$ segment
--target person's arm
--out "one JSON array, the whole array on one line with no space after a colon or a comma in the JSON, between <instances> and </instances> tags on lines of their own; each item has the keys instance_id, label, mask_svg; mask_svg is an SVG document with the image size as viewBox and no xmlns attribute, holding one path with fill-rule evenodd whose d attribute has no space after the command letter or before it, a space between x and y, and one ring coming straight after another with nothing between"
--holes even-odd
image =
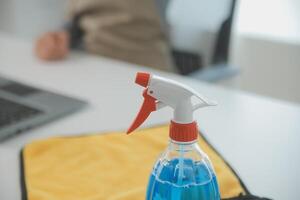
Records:
<instances>
[{"instance_id":1,"label":"person's arm","mask_svg":"<svg viewBox=\"0 0 300 200\"><path fill-rule=\"evenodd\" d=\"M43 34L36 40L35 47L35 52L38 58L45 60L57 60L64 59L68 55L70 48L75 48L80 46L83 34L83 32L79 25L79 20L82 14L76 12L72 5L75 5L74 1L70 0L69 9L69 15L68 19L69 23L59 31L47 32Z\"/></svg>"}]
</instances>

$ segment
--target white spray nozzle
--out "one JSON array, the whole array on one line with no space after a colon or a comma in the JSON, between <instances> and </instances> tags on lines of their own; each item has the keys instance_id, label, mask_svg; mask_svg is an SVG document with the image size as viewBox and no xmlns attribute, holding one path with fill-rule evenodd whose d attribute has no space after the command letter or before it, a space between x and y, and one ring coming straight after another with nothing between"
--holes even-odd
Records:
<instances>
[{"instance_id":1,"label":"white spray nozzle","mask_svg":"<svg viewBox=\"0 0 300 200\"><path fill-rule=\"evenodd\" d=\"M193 112L199 108L217 105L217 103L209 100L204 97L191 88L184 85L178 82L168 79L146 73L137 73L136 79L136 83L146 88L143 95L144 97L144 102L135 120L127 132L129 133L131 132L142 124L150 114L151 112L159 109L166 106L169 106L174 109L173 121L177 123L184 124L193 123ZM199 100L200 100L198 104L193 105L190 97L195 96Z\"/></svg>"}]
</instances>

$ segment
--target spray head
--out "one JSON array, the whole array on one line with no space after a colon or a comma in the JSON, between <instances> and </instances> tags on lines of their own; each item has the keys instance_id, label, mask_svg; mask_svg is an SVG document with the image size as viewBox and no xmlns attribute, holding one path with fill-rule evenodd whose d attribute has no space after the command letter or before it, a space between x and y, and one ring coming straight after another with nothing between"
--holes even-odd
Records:
<instances>
[{"instance_id":1,"label":"spray head","mask_svg":"<svg viewBox=\"0 0 300 200\"><path fill-rule=\"evenodd\" d=\"M174 115L172 121L171 128L175 126L174 131L178 130L182 127L193 127L193 131L197 125L193 119L193 112L199 108L217 105L216 102L210 101L201 95L191 88L172 80L157 76L147 73L137 72L135 83L145 88L143 93L144 101L137 116L129 128L127 134L131 133L133 131L137 128L147 119L151 112L158 110L166 106L169 106L174 109ZM195 96L200 102L194 105L193 105L191 101L191 96Z\"/></svg>"}]
</instances>

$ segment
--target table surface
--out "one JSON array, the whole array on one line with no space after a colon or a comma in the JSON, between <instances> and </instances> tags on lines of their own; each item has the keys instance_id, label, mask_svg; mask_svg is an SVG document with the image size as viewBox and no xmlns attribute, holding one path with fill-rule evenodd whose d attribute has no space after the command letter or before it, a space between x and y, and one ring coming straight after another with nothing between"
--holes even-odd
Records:
<instances>
[{"instance_id":1,"label":"table surface","mask_svg":"<svg viewBox=\"0 0 300 200\"><path fill-rule=\"evenodd\" d=\"M30 131L0 143L0 199L20 199L19 174L19 152L25 144L33 140L54 136L80 133L99 132L111 130L126 130L135 116L142 101L142 89L133 83L136 72L145 70L180 81L192 87L199 92L212 99L216 99L220 104L216 107L205 108L194 113L200 127L208 139L233 167L252 193L277 199L284 200L299 199L298 190L300 183L300 105L259 96L241 91L227 89L184 77L137 66L130 64L105 58L88 55L78 52L72 52L67 60L48 63L36 59L32 50L32 42L19 39L9 36L0 33L0 74L28 84L87 100L90 104L86 108L74 114ZM169 122L172 113L171 109L165 108L157 112L153 113L145 124L145 126Z\"/></svg>"}]
</instances>

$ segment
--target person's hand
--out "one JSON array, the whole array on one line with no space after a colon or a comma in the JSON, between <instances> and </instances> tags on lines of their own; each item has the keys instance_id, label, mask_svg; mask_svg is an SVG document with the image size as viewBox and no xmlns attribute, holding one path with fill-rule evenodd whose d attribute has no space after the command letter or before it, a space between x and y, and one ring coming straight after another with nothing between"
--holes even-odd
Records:
<instances>
[{"instance_id":1,"label":"person's hand","mask_svg":"<svg viewBox=\"0 0 300 200\"><path fill-rule=\"evenodd\" d=\"M68 32L62 31L60 32L50 32L46 33L39 38L36 42L35 47L35 52L37 56L41 59L46 60L57 60L65 58L68 55L69 51L69 36Z\"/></svg>"}]
</instances>

